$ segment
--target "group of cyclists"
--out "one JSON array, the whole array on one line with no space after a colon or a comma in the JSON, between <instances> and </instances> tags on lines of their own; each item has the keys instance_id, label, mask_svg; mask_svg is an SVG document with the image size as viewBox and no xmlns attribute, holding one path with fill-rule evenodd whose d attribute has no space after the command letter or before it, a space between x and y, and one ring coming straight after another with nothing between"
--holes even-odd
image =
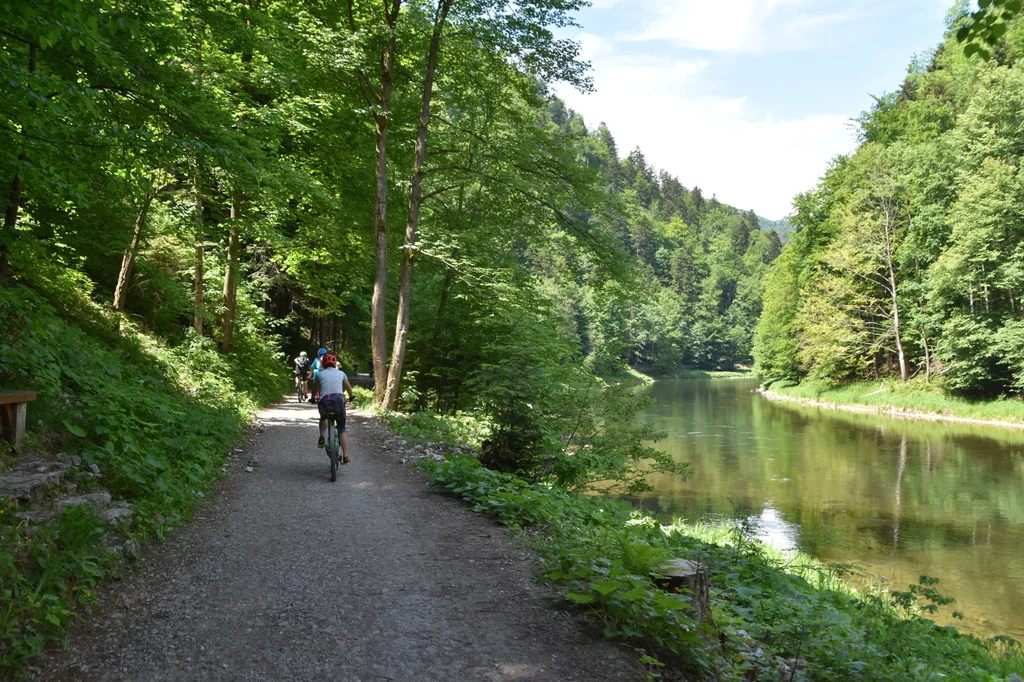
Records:
<instances>
[{"instance_id":1,"label":"group of cyclists","mask_svg":"<svg viewBox=\"0 0 1024 682\"><path fill-rule=\"evenodd\" d=\"M343 455L342 464L348 464L351 460L348 454L348 443L345 422L345 393L350 401L354 399L351 385L346 374L338 368L338 358L325 348L319 348L316 359L311 361L304 350L294 360L294 373L296 390L305 389L310 382L315 390L309 401L317 403L320 418L318 448L324 448L328 416L335 415Z\"/></svg>"}]
</instances>

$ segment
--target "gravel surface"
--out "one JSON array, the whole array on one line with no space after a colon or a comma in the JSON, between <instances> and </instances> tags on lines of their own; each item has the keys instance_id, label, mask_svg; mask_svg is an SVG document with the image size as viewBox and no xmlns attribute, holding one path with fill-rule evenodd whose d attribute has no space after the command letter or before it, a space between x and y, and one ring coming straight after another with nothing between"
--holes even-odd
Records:
<instances>
[{"instance_id":1,"label":"gravel surface","mask_svg":"<svg viewBox=\"0 0 1024 682\"><path fill-rule=\"evenodd\" d=\"M316 449L315 407L283 402L261 413L263 427L192 523L175 531L166 543L146 550L130 580L110 587L93 614L72 631L70 649L53 653L35 680L342 680L346 681L511 680L635 680L642 676L635 661L576 615L557 610L545 588L532 582L530 554L514 545L503 529L488 519L465 511L460 502L429 490L423 476L400 463L409 453L383 426L356 413L349 416L352 464L340 468L338 482L331 484L325 451ZM252 472L244 470L251 457L257 460Z\"/></svg>"}]
</instances>

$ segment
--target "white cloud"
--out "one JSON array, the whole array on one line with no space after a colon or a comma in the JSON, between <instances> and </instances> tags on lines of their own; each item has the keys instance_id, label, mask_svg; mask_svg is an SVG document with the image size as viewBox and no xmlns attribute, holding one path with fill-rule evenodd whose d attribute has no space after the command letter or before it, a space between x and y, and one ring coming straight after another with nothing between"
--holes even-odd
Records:
<instances>
[{"instance_id":1,"label":"white cloud","mask_svg":"<svg viewBox=\"0 0 1024 682\"><path fill-rule=\"evenodd\" d=\"M688 187L700 186L708 197L714 192L720 200L742 209L752 208L765 217L775 219L791 213L791 197L812 187L834 154L847 152L855 146L844 115L812 115L794 119L779 119L751 109L746 98L728 98L700 93L700 76L709 63L703 60L673 60L663 55L628 54L617 51L611 43L593 36L583 37L585 56L593 62L596 93L584 95L563 87L558 92L593 127L603 120L609 126L623 155L639 145L653 167L666 169Z\"/></svg>"},{"instance_id":2,"label":"white cloud","mask_svg":"<svg viewBox=\"0 0 1024 682\"><path fill-rule=\"evenodd\" d=\"M834 0L732 0L728 2L709 2L705 0L640 0L642 9L649 17L643 24L643 28L628 38L635 41L664 40L681 47L715 52L750 53L809 49L830 39L827 28L844 24L865 15L864 5L871 0L851 0L839 3Z\"/></svg>"}]
</instances>

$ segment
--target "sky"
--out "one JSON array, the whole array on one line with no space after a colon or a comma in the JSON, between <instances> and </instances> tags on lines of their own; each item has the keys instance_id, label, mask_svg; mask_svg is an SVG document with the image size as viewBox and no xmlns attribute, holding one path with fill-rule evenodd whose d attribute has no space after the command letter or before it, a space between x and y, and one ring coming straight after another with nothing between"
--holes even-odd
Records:
<instances>
[{"instance_id":1,"label":"sky","mask_svg":"<svg viewBox=\"0 0 1024 682\"><path fill-rule=\"evenodd\" d=\"M610 128L622 157L639 145L650 165L676 175L686 187L699 186L705 194L744 210L752 208L761 216L776 220L791 213L793 196L812 188L833 157L851 151L856 144L852 120L872 105L871 97L898 89L913 56L926 53L942 41L946 14L953 0L594 0L577 17L580 27L562 32L581 43L583 59L590 62L595 93L583 94L563 84L554 91L594 129L603 121Z\"/></svg>"}]
</instances>

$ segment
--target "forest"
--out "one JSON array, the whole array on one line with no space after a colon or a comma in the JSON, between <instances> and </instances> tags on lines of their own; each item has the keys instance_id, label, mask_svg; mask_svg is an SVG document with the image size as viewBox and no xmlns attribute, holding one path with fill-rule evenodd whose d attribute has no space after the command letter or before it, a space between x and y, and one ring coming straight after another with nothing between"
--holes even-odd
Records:
<instances>
[{"instance_id":1,"label":"forest","mask_svg":"<svg viewBox=\"0 0 1024 682\"><path fill-rule=\"evenodd\" d=\"M958 3L948 15L946 39L931 52L915 57L899 90L876 98L873 107L858 118L859 143L855 152L835 159L816 187L796 198L792 222L798 229L767 277L763 316L758 324L754 354L758 372L770 381L807 379L835 382L879 378L933 384L952 395L976 399L1020 395L1024 387L1024 325L1020 301L1024 288L1024 186L1020 168L1024 99L1024 23L1018 17L1002 24L983 46L989 60L970 56L982 48L957 41L970 32L967 3Z\"/></svg>"},{"instance_id":2,"label":"forest","mask_svg":"<svg viewBox=\"0 0 1024 682\"><path fill-rule=\"evenodd\" d=\"M578 43L562 38L586 0L0 0L0 206L0 390L33 391L24 449L0 443L0 476L38 465L65 482L34 500L0 495L0 671L23 675L68 634L68 625L111 576L122 575L144 541L163 538L189 519L231 469L258 411L290 391L292 356L326 345L344 366L373 370L373 391L359 394L398 435L461 446L448 459L421 457L433 484L515 529L542 528L545 580L648 660L711 679L749 679L752 670L779 678L811 665L825 679L850 679L872 670L882 679L926 679L942 664L954 680L1021 671L1020 659L918 618L917 595L860 598L820 565L777 558L737 528L669 525L592 491L642 493L652 471L685 481L691 466L650 445L660 434L636 418L645 401L623 380L753 366L767 381L879 377L922 380L969 396L1017 395L1024 387L1024 327L1019 308L1024 278L1024 187L1019 170L1024 84L1015 60L1024 46L1024 21L978 24L983 45L967 55L956 39L968 14L965 3L953 9L945 43L912 63L903 86L860 117L858 151L835 160L816 187L798 197L793 218L770 221L652 165L641 149L620 150L608 125L585 119L552 93L559 82L586 92L593 86ZM677 597L653 583L651 568L688 552L712 557L717 633L711 639ZM92 504L60 505L63 494L93 494L117 505L114 519ZM316 413L291 403L301 419Z\"/></svg>"},{"instance_id":3,"label":"forest","mask_svg":"<svg viewBox=\"0 0 1024 682\"><path fill-rule=\"evenodd\" d=\"M142 330L171 345L212 343L225 356L252 357L325 345L377 372L376 403L449 411L477 406L502 362L538 368L564 357L593 373L617 374L627 365L666 375L682 367L727 368L750 362L765 270L782 248L777 229L761 229L757 215L727 206L649 165L639 149L622 158L609 129L589 126L549 93L550 83L562 80L584 90L591 87L574 43L555 38L551 29L568 24L581 3L547 0L524 7L504 2L389 5L383 14L375 4L249 2L15 2L1 37L5 83L2 165L5 210L0 269L55 300L68 277L120 327Z\"/></svg>"}]
</instances>

